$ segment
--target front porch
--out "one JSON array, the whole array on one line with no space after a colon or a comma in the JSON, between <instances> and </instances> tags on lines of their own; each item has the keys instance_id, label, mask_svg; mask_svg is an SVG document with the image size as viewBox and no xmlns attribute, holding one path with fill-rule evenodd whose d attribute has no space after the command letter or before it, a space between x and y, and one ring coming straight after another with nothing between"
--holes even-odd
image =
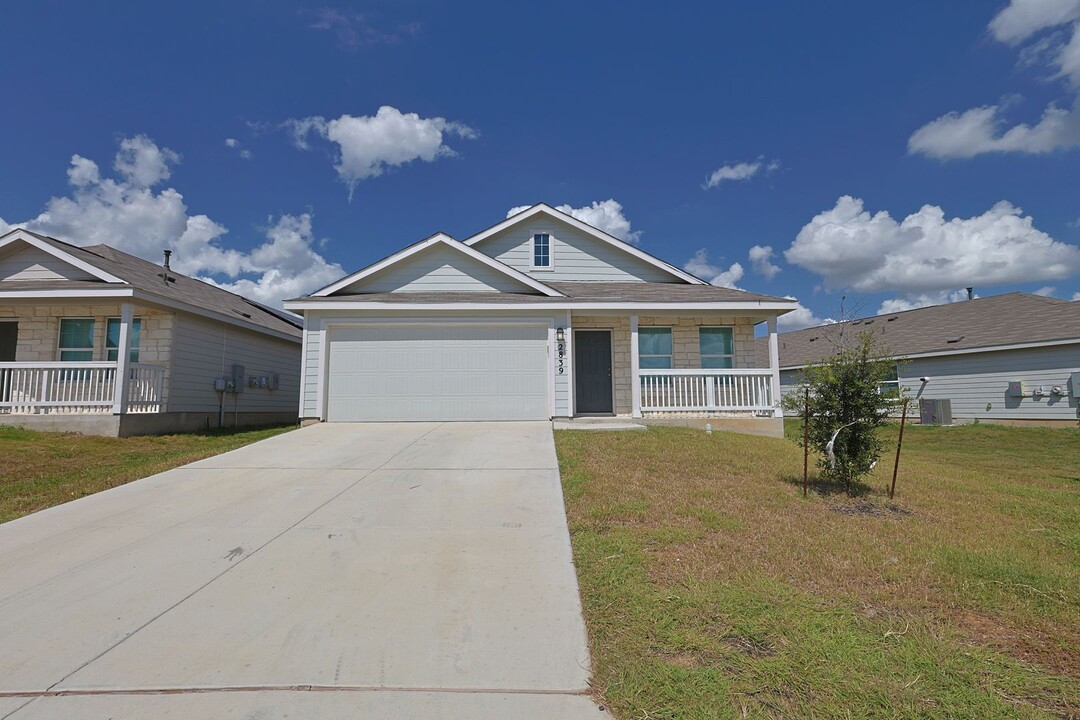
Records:
<instances>
[{"instance_id":1,"label":"front porch","mask_svg":"<svg viewBox=\"0 0 1080 720\"><path fill-rule=\"evenodd\" d=\"M143 363L128 363L123 368L119 362L56 362L0 362L0 415L115 414L161 412L165 370L163 365Z\"/></svg>"},{"instance_id":2,"label":"front porch","mask_svg":"<svg viewBox=\"0 0 1080 720\"><path fill-rule=\"evenodd\" d=\"M567 328L562 329L563 343L567 346L573 378L569 388L571 416L609 415L656 420L664 419L727 418L732 419L781 418L777 345L775 316L701 314L696 316L616 314L573 315L567 315ZM754 338L756 325L766 322L770 340L770 368L757 367Z\"/></svg>"}]
</instances>

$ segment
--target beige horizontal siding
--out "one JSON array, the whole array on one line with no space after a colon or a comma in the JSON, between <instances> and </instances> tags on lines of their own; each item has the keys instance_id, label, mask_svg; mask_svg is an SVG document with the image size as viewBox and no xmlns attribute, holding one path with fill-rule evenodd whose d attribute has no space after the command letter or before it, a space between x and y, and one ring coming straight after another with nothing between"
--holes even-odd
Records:
<instances>
[{"instance_id":1,"label":"beige horizontal siding","mask_svg":"<svg viewBox=\"0 0 1080 720\"><path fill-rule=\"evenodd\" d=\"M476 245L475 248L541 281L629 281L670 282L677 281L672 275L609 244L599 240L556 220L538 216L504 231ZM531 270L533 234L546 233L551 236L551 254L553 266L551 270Z\"/></svg>"},{"instance_id":2,"label":"beige horizontal siding","mask_svg":"<svg viewBox=\"0 0 1080 720\"><path fill-rule=\"evenodd\" d=\"M535 292L505 274L444 245L436 245L396 265L349 287L345 292L454 292Z\"/></svg>"},{"instance_id":3,"label":"beige horizontal siding","mask_svg":"<svg viewBox=\"0 0 1080 720\"><path fill-rule=\"evenodd\" d=\"M15 242L18 248L0 254L0 282L7 280L85 280L96 279L90 274L63 261L58 258L35 247Z\"/></svg>"},{"instance_id":4,"label":"beige horizontal siding","mask_svg":"<svg viewBox=\"0 0 1080 720\"><path fill-rule=\"evenodd\" d=\"M280 388L276 390L245 387L242 393L226 395L226 407L229 412L296 412L300 388L299 376L301 349L299 342L292 342L185 313L178 313L175 326L171 367L172 371L168 408L168 412L212 412L218 410L219 394L213 387L216 378L231 376L233 364L244 365L247 375L266 375L277 373L280 378Z\"/></svg>"}]
</instances>

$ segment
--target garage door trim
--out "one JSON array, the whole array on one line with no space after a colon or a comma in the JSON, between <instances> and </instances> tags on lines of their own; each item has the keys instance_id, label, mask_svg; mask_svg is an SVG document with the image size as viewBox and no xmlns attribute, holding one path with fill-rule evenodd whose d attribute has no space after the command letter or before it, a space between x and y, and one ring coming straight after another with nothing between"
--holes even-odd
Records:
<instances>
[{"instance_id":1,"label":"garage door trim","mask_svg":"<svg viewBox=\"0 0 1080 720\"><path fill-rule=\"evenodd\" d=\"M547 406L549 417L555 417L555 363L551 362L555 351L555 318L551 316L532 317L494 316L483 318L455 317L442 318L430 317L402 318L380 317L357 319L325 318L320 322L319 355L320 371L318 372L316 389L319 415L322 421L328 421L330 356L330 338L335 329L354 329L366 327L436 327L449 325L504 326L539 326L547 328Z\"/></svg>"}]
</instances>

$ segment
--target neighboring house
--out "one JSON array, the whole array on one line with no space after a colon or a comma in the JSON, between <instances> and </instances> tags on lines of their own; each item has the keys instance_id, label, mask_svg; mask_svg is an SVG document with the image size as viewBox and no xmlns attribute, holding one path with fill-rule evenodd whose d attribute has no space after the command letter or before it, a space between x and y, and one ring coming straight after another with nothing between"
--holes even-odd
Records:
<instances>
[{"instance_id":1,"label":"neighboring house","mask_svg":"<svg viewBox=\"0 0 1080 720\"><path fill-rule=\"evenodd\" d=\"M847 321L779 335L782 393L797 389L802 368L831 354L842 334L874 333L900 361L895 382L914 400L948 400L953 422L979 421L1077 425L1080 409L1080 301L1066 301L1017 292ZM769 356L765 341L759 340L758 359Z\"/></svg>"},{"instance_id":2,"label":"neighboring house","mask_svg":"<svg viewBox=\"0 0 1080 720\"><path fill-rule=\"evenodd\" d=\"M0 237L0 424L118 436L216 427L295 421L299 381L301 337L300 319L171 270L104 245L81 247L16 228Z\"/></svg>"},{"instance_id":3,"label":"neighboring house","mask_svg":"<svg viewBox=\"0 0 1080 720\"><path fill-rule=\"evenodd\" d=\"M777 418L778 364L754 361L754 326L766 322L775 337L776 317L795 308L793 300L716 287L545 204L537 204L461 242L439 232L306 297L286 302L285 307L305 316L304 379L300 407L301 418L326 421L456 420L528 420L587 415L760 417Z\"/></svg>"}]
</instances>

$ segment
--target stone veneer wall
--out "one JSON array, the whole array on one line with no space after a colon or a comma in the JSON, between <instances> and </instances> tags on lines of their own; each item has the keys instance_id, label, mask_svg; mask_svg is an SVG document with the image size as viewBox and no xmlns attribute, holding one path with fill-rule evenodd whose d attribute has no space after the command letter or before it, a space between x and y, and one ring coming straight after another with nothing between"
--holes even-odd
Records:
<instances>
[{"instance_id":1,"label":"stone veneer wall","mask_svg":"<svg viewBox=\"0 0 1080 720\"><path fill-rule=\"evenodd\" d=\"M756 358L754 340L755 319L744 317L679 317L639 316L639 327L672 327L673 363L675 369L700 369L700 350L698 328L728 326L734 327L735 368L756 368ZM572 318L572 328L577 329L608 329L612 331L615 410L616 415L629 415L632 411L630 345L630 316L584 316L575 314Z\"/></svg>"},{"instance_id":2,"label":"stone veneer wall","mask_svg":"<svg viewBox=\"0 0 1080 720\"><path fill-rule=\"evenodd\" d=\"M59 359L58 349L60 318L94 318L94 361L106 361L105 339L107 319L120 317L120 304L68 305L13 305L0 308L0 320L14 319L18 320L18 333L16 360L20 362L51 362ZM165 365L162 405L164 410L169 386L169 361L171 356L174 313L135 306L135 317L141 320L139 363Z\"/></svg>"}]
</instances>

